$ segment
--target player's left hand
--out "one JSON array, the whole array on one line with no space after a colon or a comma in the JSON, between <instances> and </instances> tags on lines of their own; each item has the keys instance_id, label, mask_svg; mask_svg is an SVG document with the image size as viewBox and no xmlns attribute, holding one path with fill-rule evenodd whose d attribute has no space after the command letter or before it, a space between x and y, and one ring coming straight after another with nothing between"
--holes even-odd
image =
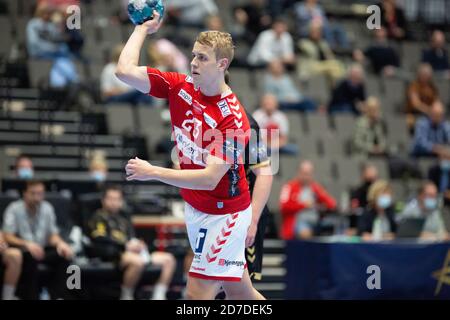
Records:
<instances>
[{"instance_id":1,"label":"player's left hand","mask_svg":"<svg viewBox=\"0 0 450 320\"><path fill-rule=\"evenodd\" d=\"M126 170L127 178L125 178L129 181L134 180L138 180L142 181L152 179L152 172L153 166L147 161L140 159L137 157L129 160L125 168Z\"/></svg>"},{"instance_id":2,"label":"player's left hand","mask_svg":"<svg viewBox=\"0 0 450 320\"><path fill-rule=\"evenodd\" d=\"M247 235L245 243L246 247L251 247L253 244L254 243L257 231L257 224L253 223L249 226L247 233Z\"/></svg>"}]
</instances>

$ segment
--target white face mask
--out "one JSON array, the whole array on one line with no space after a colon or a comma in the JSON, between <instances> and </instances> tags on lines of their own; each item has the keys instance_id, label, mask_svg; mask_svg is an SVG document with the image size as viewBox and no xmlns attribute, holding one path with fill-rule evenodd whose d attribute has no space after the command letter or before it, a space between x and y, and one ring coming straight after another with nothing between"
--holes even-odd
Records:
<instances>
[{"instance_id":1,"label":"white face mask","mask_svg":"<svg viewBox=\"0 0 450 320\"><path fill-rule=\"evenodd\" d=\"M392 199L390 195L386 194L383 194L379 196L377 200L377 206L380 208L385 209L391 206L392 202Z\"/></svg>"},{"instance_id":2,"label":"white face mask","mask_svg":"<svg viewBox=\"0 0 450 320\"><path fill-rule=\"evenodd\" d=\"M19 168L17 172L19 178L22 179L28 180L33 178L34 174L34 173L33 169L29 168Z\"/></svg>"},{"instance_id":3,"label":"white face mask","mask_svg":"<svg viewBox=\"0 0 450 320\"><path fill-rule=\"evenodd\" d=\"M102 182L106 180L106 174L102 171L95 171L91 173L92 178L98 182Z\"/></svg>"}]
</instances>

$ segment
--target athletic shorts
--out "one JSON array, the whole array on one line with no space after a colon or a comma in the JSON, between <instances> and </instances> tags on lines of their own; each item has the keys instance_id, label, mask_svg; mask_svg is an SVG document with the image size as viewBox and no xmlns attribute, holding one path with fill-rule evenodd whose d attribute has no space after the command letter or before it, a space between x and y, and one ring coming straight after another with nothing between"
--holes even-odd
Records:
<instances>
[{"instance_id":1,"label":"athletic shorts","mask_svg":"<svg viewBox=\"0 0 450 320\"><path fill-rule=\"evenodd\" d=\"M214 215L205 213L197 210L190 205L186 203L185 208L185 217L189 241L194 254L193 260L190 268L189 275L193 277L210 280L231 281L240 281L246 267L245 252L245 241L248 228L251 222L252 214L251 206L244 210L239 212L222 215Z\"/></svg>"}]
</instances>

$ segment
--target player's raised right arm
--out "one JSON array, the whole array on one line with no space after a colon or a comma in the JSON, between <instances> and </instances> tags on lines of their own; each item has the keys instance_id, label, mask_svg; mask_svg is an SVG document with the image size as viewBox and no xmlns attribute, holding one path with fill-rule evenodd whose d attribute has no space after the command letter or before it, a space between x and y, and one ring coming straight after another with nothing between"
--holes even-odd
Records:
<instances>
[{"instance_id":1,"label":"player's raised right arm","mask_svg":"<svg viewBox=\"0 0 450 320\"><path fill-rule=\"evenodd\" d=\"M129 85L146 94L150 92L150 87L151 85L147 73L147 67L138 65L139 61L140 52L147 34L151 34L156 32L160 28L162 20L160 22L159 19L160 15L154 10L154 18L146 22L141 25L137 25L127 42L120 56L115 73L120 80Z\"/></svg>"}]
</instances>

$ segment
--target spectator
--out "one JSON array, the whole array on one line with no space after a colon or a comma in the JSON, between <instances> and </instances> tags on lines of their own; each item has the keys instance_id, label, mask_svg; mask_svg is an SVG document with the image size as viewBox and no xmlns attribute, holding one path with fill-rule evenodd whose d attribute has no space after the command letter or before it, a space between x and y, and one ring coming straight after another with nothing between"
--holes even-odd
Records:
<instances>
[{"instance_id":1,"label":"spectator","mask_svg":"<svg viewBox=\"0 0 450 320\"><path fill-rule=\"evenodd\" d=\"M189 62L185 55L170 41L164 38L156 40L150 42L147 49L147 53L152 66L156 67L160 70L167 71L171 71L185 74L189 73Z\"/></svg>"},{"instance_id":2,"label":"spectator","mask_svg":"<svg viewBox=\"0 0 450 320\"><path fill-rule=\"evenodd\" d=\"M207 16L212 15L218 14L218 9L216 4L214 0L172 0L167 3L166 7L167 11L167 15L171 18L176 25L181 26L187 26L191 27L204 28L204 23Z\"/></svg>"},{"instance_id":3,"label":"spectator","mask_svg":"<svg viewBox=\"0 0 450 320\"><path fill-rule=\"evenodd\" d=\"M120 54L124 46L123 45L119 45L114 48L111 61L104 67L101 74L100 83L102 97L105 103L129 103L133 105L144 104L149 104L153 101L151 97L127 85L116 77L115 72Z\"/></svg>"},{"instance_id":4,"label":"spectator","mask_svg":"<svg viewBox=\"0 0 450 320\"><path fill-rule=\"evenodd\" d=\"M317 2L317 0L308 0L296 4L295 9L296 24L299 36L303 38L308 37L309 33L309 27L312 23L316 23L322 27L323 31L324 37L333 49L345 48L349 47L347 36L344 30L340 25L330 22L327 18L325 13L322 8Z\"/></svg>"},{"instance_id":5,"label":"spectator","mask_svg":"<svg viewBox=\"0 0 450 320\"><path fill-rule=\"evenodd\" d=\"M381 118L380 103L376 97L369 97L366 102L366 106L364 111L364 115L360 116L356 122L356 125L353 136L353 151L357 154L366 156L379 155L385 155L387 146L386 139L386 128Z\"/></svg>"},{"instance_id":6,"label":"spectator","mask_svg":"<svg viewBox=\"0 0 450 320\"><path fill-rule=\"evenodd\" d=\"M63 38L62 28L51 20L53 9L46 4L42 4L37 7L35 14L35 17L28 22L26 31L27 37L27 47L29 56L33 58L48 59L54 59L60 57L67 57L69 52Z\"/></svg>"},{"instance_id":7,"label":"spectator","mask_svg":"<svg viewBox=\"0 0 450 320\"><path fill-rule=\"evenodd\" d=\"M22 255L19 249L15 248L9 247L3 236L2 232L0 230L0 258L4 265L4 271L2 292L1 299L4 300L19 300L16 296L16 287L19 280L20 275L22 267ZM1 268L1 262L0 265Z\"/></svg>"},{"instance_id":8,"label":"spectator","mask_svg":"<svg viewBox=\"0 0 450 320\"><path fill-rule=\"evenodd\" d=\"M48 202L44 200L45 196L45 187L43 183L39 181L28 181L23 194L23 198L12 203L5 209L3 228L5 240L11 246L20 248L23 262L23 267L22 276L20 280L24 285L22 293L18 294L20 298L27 299L37 299L39 294L38 275L38 262L47 265L51 271L51 277L50 281L49 292L52 298L69 298L68 291L66 284L66 272L73 254L72 248L60 237L58 228L56 224L56 218L53 206Z\"/></svg>"},{"instance_id":9,"label":"spectator","mask_svg":"<svg viewBox=\"0 0 450 320\"><path fill-rule=\"evenodd\" d=\"M286 240L295 238L308 239L314 236L319 225L319 213L321 209L332 210L336 210L336 200L331 196L327 192L319 183L315 181L313 176L314 172L314 167L311 161L304 161L300 163L298 174L296 178L283 186L280 197L280 210L283 219L281 232L282 238Z\"/></svg>"},{"instance_id":10,"label":"spectator","mask_svg":"<svg viewBox=\"0 0 450 320\"><path fill-rule=\"evenodd\" d=\"M381 4L378 6L382 8L381 13L381 22L382 26L386 28L389 38L397 40L402 40L407 36L406 24L406 20L403 9L396 5L396 0L382 0Z\"/></svg>"},{"instance_id":11,"label":"spectator","mask_svg":"<svg viewBox=\"0 0 450 320\"><path fill-rule=\"evenodd\" d=\"M102 183L106 181L108 174L108 164L106 159L104 155L100 154L98 154L93 156L90 162L89 167L89 173L92 179L99 183Z\"/></svg>"},{"instance_id":12,"label":"spectator","mask_svg":"<svg viewBox=\"0 0 450 320\"><path fill-rule=\"evenodd\" d=\"M438 99L432 105L429 113L429 117L423 117L418 120L415 127L415 133L412 146L412 155L417 157L421 156L436 157L450 159L450 152L449 148L450 138L450 124L444 117L444 108L442 104Z\"/></svg>"},{"instance_id":13,"label":"spectator","mask_svg":"<svg viewBox=\"0 0 450 320\"><path fill-rule=\"evenodd\" d=\"M257 122L261 129L263 129L262 136L270 150L279 150L280 153L297 154L298 150L296 145L288 143L289 131L289 125L287 117L283 112L278 110L279 105L276 97L271 94L266 94L262 96L260 103L260 108L253 113L253 117Z\"/></svg>"},{"instance_id":14,"label":"spectator","mask_svg":"<svg viewBox=\"0 0 450 320\"><path fill-rule=\"evenodd\" d=\"M348 112L358 115L361 113L366 97L366 93L364 76L364 72L361 66L357 64L353 64L349 69L347 77L340 82L333 91L331 101L329 105L329 113Z\"/></svg>"},{"instance_id":15,"label":"spectator","mask_svg":"<svg viewBox=\"0 0 450 320\"><path fill-rule=\"evenodd\" d=\"M105 261L115 262L124 269L121 290L120 300L133 300L135 288L138 283L147 264L151 263L162 267L161 275L156 284L153 293L153 300L166 300L166 293L176 267L176 262L172 254L165 252L154 252L149 254L146 244L142 241L135 238L131 221L128 215L124 214L123 209L124 202L121 187L109 186L104 191L102 198L102 208L98 210L88 222L89 230L89 236L92 241L92 249L90 255L98 257Z\"/></svg>"},{"instance_id":16,"label":"spectator","mask_svg":"<svg viewBox=\"0 0 450 320\"><path fill-rule=\"evenodd\" d=\"M372 164L368 163L363 166L361 173L361 184L355 188L350 191L351 206L350 223L348 233L353 235L357 233L358 220L359 216L363 213L368 204L367 197L369 189L372 185L378 178L378 169Z\"/></svg>"},{"instance_id":17,"label":"spectator","mask_svg":"<svg viewBox=\"0 0 450 320\"><path fill-rule=\"evenodd\" d=\"M364 52L358 49L354 51L354 59L360 63L363 63L365 58L369 59L372 70L378 75L391 76L395 75L398 71L400 63L398 54L392 45L388 42L386 29L383 26L379 29L374 29L374 42L364 50Z\"/></svg>"},{"instance_id":18,"label":"spectator","mask_svg":"<svg viewBox=\"0 0 450 320\"><path fill-rule=\"evenodd\" d=\"M28 180L32 179L34 175L34 169L32 159L25 155L21 155L16 158L15 165L14 176L20 179L27 180Z\"/></svg>"},{"instance_id":19,"label":"spectator","mask_svg":"<svg viewBox=\"0 0 450 320\"><path fill-rule=\"evenodd\" d=\"M317 107L316 103L310 99L303 96L299 89L295 85L292 79L285 72L283 64L278 60L274 60L269 64L268 71L264 78L264 91L275 95L280 104L280 109L290 109L302 111L315 111Z\"/></svg>"},{"instance_id":20,"label":"spectator","mask_svg":"<svg viewBox=\"0 0 450 320\"><path fill-rule=\"evenodd\" d=\"M251 0L250 2L242 6L234 7L234 19L235 23L232 29L235 33L241 34L241 37L249 43L254 43L258 35L263 31L269 28L272 22L271 14L268 14L265 0Z\"/></svg>"},{"instance_id":21,"label":"spectator","mask_svg":"<svg viewBox=\"0 0 450 320\"><path fill-rule=\"evenodd\" d=\"M291 34L288 31L287 23L278 17L273 23L271 28L260 33L248 56L248 64L255 67L264 67L273 60L277 59L279 60L288 67L292 68L295 61L293 41Z\"/></svg>"},{"instance_id":22,"label":"spectator","mask_svg":"<svg viewBox=\"0 0 450 320\"><path fill-rule=\"evenodd\" d=\"M438 90L432 79L433 73L431 66L428 64L421 64L418 68L417 77L409 86L407 92L407 103L406 108L407 118L407 122L410 129L414 127L415 117L419 114L428 115L432 104L438 99L439 99Z\"/></svg>"},{"instance_id":23,"label":"spectator","mask_svg":"<svg viewBox=\"0 0 450 320\"><path fill-rule=\"evenodd\" d=\"M222 19L221 18L219 15L211 15L206 18L206 24L205 22L206 28L206 30L210 30L219 31L225 32L225 31Z\"/></svg>"},{"instance_id":24,"label":"spectator","mask_svg":"<svg viewBox=\"0 0 450 320\"><path fill-rule=\"evenodd\" d=\"M440 157L438 164L431 167L428 172L428 179L434 183L438 188L439 193L443 196L444 204L446 206L450 206L450 159L446 159L445 157Z\"/></svg>"},{"instance_id":25,"label":"spectator","mask_svg":"<svg viewBox=\"0 0 450 320\"><path fill-rule=\"evenodd\" d=\"M415 218L424 218L425 220L420 236L421 239L430 240L450 240L449 234L446 230L441 211L438 207L438 190L435 184L431 181L426 181L421 185L418 196L410 201L398 217L397 221L399 224L406 219Z\"/></svg>"},{"instance_id":26,"label":"spectator","mask_svg":"<svg viewBox=\"0 0 450 320\"><path fill-rule=\"evenodd\" d=\"M448 51L445 46L446 46L445 34L439 30L435 30L432 34L430 46L428 49L424 49L422 53L422 62L430 64L432 68L435 73L444 77L445 78L450 79L450 65L449 60Z\"/></svg>"},{"instance_id":27,"label":"spectator","mask_svg":"<svg viewBox=\"0 0 450 320\"><path fill-rule=\"evenodd\" d=\"M396 223L394 219L392 192L391 187L387 181L382 180L378 180L371 185L368 192L368 206L365 211L359 219L358 224L358 233L364 241L394 240L396 229Z\"/></svg>"},{"instance_id":28,"label":"spectator","mask_svg":"<svg viewBox=\"0 0 450 320\"><path fill-rule=\"evenodd\" d=\"M299 78L303 79L307 79L313 75L324 74L327 78L331 87L333 87L337 80L343 76L344 72L343 64L337 60L327 41L322 38L322 27L318 22L314 22L309 25L309 38L301 39L298 44L301 53L301 57L298 61Z\"/></svg>"}]
</instances>

